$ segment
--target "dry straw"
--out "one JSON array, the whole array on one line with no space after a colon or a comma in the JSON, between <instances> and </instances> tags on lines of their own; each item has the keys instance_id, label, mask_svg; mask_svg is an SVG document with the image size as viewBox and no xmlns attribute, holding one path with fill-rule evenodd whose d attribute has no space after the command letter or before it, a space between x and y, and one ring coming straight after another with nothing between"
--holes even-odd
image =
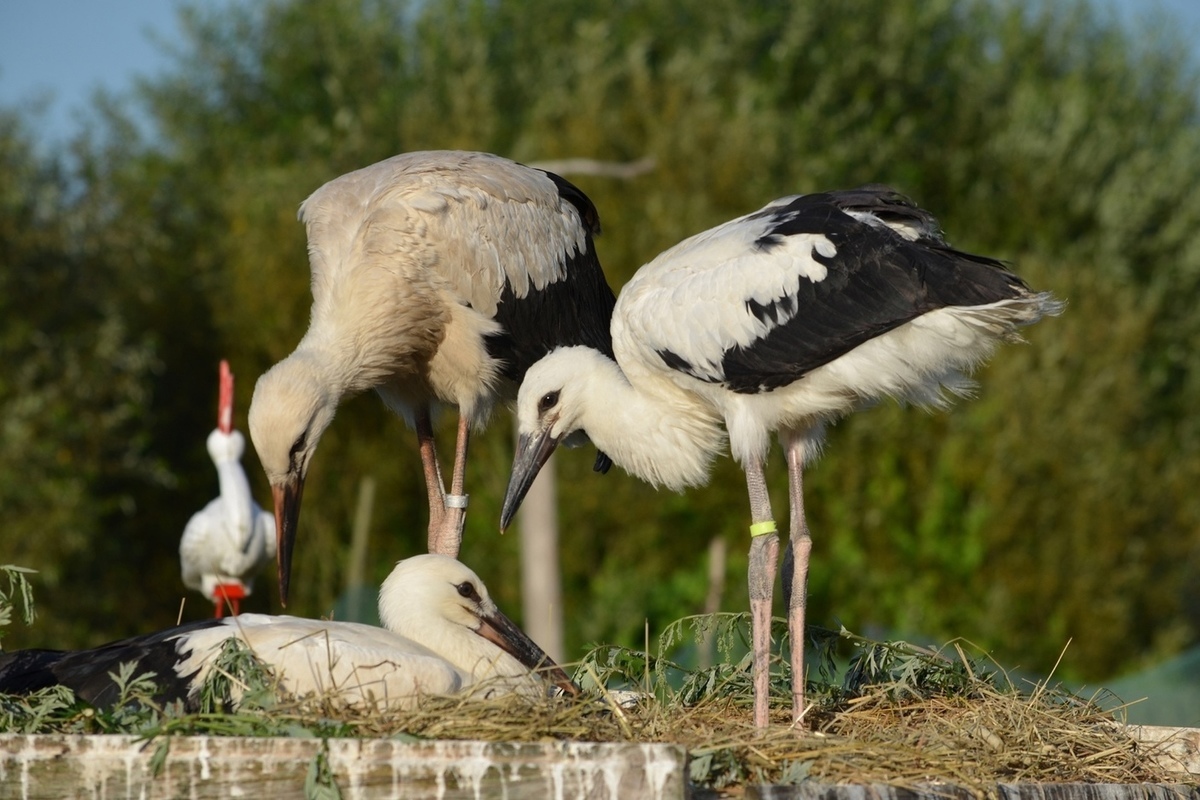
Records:
<instances>
[{"instance_id":1,"label":"dry straw","mask_svg":"<svg viewBox=\"0 0 1200 800\"><path fill-rule=\"evenodd\" d=\"M577 678L587 691L582 699L552 698L534 699L491 692L486 684L463 696L425 698L414 710L341 710L327 698L273 705L270 714L278 723L302 726L317 718L341 726L341 735L504 742L573 741L678 743L688 748L692 781L698 786L735 791L748 784L793 783L808 779L834 784L884 783L902 787L950 783L980 796L995 795L996 783L1178 783L1187 778L1158 764L1152 747L1142 744L1094 698L1082 698L1044 681L1020 687L996 666L969 659L958 642L934 650L901 642L875 643L845 631L817 633L814 650L823 681L812 682L813 706L800 726L790 720L790 680L784 660L777 661L772 681L772 726L764 732L754 729L750 712L752 697L748 658L733 659L745 615L731 615L724 619L684 620L659 640L668 650L679 643L689 625L701 639L714 626L726 649L725 660L704 670L688 670L671 661L626 648L603 647L593 650L576 668ZM853 656L838 669L836 649L851 648Z\"/></svg>"}]
</instances>

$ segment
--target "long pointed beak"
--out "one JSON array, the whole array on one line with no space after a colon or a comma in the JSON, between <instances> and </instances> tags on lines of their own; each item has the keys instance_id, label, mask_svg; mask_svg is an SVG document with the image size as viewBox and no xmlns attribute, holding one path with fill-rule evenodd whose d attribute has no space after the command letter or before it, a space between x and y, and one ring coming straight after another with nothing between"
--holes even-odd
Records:
<instances>
[{"instance_id":1,"label":"long pointed beak","mask_svg":"<svg viewBox=\"0 0 1200 800\"><path fill-rule=\"evenodd\" d=\"M281 484L272 486L276 527L277 546L276 551L279 588L281 604L286 607L289 595L291 563L304 485L304 476L297 476Z\"/></svg>"},{"instance_id":2,"label":"long pointed beak","mask_svg":"<svg viewBox=\"0 0 1200 800\"><path fill-rule=\"evenodd\" d=\"M581 695L581 689L549 656L503 613L498 610L492 616L480 618L482 623L476 633L495 644L522 664L562 690L566 694L573 696Z\"/></svg>"},{"instance_id":3,"label":"long pointed beak","mask_svg":"<svg viewBox=\"0 0 1200 800\"><path fill-rule=\"evenodd\" d=\"M502 532L507 529L542 467L554 451L558 443L558 439L550 434L550 425L535 434L523 434L519 436L511 473L502 509L500 528Z\"/></svg>"}]
</instances>

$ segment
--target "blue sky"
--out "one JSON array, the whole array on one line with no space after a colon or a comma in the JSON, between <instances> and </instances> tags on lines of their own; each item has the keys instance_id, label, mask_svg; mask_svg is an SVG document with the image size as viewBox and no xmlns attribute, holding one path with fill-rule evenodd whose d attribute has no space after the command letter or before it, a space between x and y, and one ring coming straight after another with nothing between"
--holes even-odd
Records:
<instances>
[{"instance_id":1,"label":"blue sky","mask_svg":"<svg viewBox=\"0 0 1200 800\"><path fill-rule=\"evenodd\" d=\"M0 0L0 107L27 106L42 98L48 105L33 127L46 141L63 140L78 128L79 113L99 86L119 93L130 86L135 75L153 75L169 63L161 46L155 43L152 33L166 43L178 41L176 15L180 0ZM1096 0L1119 9L1124 14L1136 16L1160 10L1179 17L1181 33L1196 42L1200 54L1200 0Z\"/></svg>"},{"instance_id":2,"label":"blue sky","mask_svg":"<svg viewBox=\"0 0 1200 800\"><path fill-rule=\"evenodd\" d=\"M166 41L178 40L177 11L179 0L0 0L0 107L25 107L41 99L49 103L44 115L37 120L34 129L53 139L63 139L76 129L77 112L86 106L94 91L100 87L119 92L129 88L135 75L153 75L170 62L163 50L150 36L151 30Z\"/></svg>"}]
</instances>

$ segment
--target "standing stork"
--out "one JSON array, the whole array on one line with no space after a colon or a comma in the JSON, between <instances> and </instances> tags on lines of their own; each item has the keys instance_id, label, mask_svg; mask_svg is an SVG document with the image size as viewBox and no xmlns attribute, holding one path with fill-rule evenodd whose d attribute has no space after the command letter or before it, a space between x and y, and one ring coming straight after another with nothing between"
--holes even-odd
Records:
<instances>
[{"instance_id":1,"label":"standing stork","mask_svg":"<svg viewBox=\"0 0 1200 800\"><path fill-rule=\"evenodd\" d=\"M998 261L949 248L934 217L888 187L871 185L850 190L778 199L762 209L686 239L640 269L621 292L611 321L615 359L578 345L554 351L528 371L517 402L519 440L500 524L506 527L543 462L563 438L581 430L617 464L646 481L677 490L706 482L710 461L724 445L723 422L733 457L745 469L752 516L749 580L753 635L756 726L767 725L771 603L779 542L763 473L772 431L780 437L789 471L791 573L783 575L789 610L794 718L800 720L804 706L803 643L808 561L811 543L803 506L802 466L816 455L828 423L864 404L887 396L927 406L946 406L945 390L961 396L972 386L964 374L989 356L998 342L1018 339L1017 329L1062 309L1048 293L1035 293Z\"/></svg>"},{"instance_id":2,"label":"standing stork","mask_svg":"<svg viewBox=\"0 0 1200 800\"><path fill-rule=\"evenodd\" d=\"M97 708L112 705L122 693L114 677L121 664L134 663L137 673L152 673L158 689L153 698L160 704L180 700L188 710L197 711L201 689L228 639L239 639L275 672L282 688L297 696L313 695L339 705L384 708L411 707L420 696L452 694L484 682L488 692L509 692L534 696L545 693L548 682L573 695L580 689L544 652L498 609L479 577L465 565L444 555L424 554L399 562L380 588L379 610L383 628L356 623L253 614L200 621L82 651L27 650L0 654L0 694L25 694L56 685L66 686Z\"/></svg>"},{"instance_id":3,"label":"standing stork","mask_svg":"<svg viewBox=\"0 0 1200 800\"><path fill-rule=\"evenodd\" d=\"M313 302L310 327L293 353L259 378L249 412L250 432L273 490L278 537L278 563L281 600L287 604L291 559L306 473L318 443L343 396L373 388L417 433L430 507L428 550L457 556L467 500L463 487L469 428L482 426L499 397L512 397L527 368L556 346L583 345L612 356L609 322L615 301L596 256L592 237L599 232L599 214L584 193L559 176L489 154L438 150L400 155L329 181L302 203L299 216L306 226L311 267ZM435 449L431 415L435 403L458 406L459 420L450 492L446 493ZM607 470L607 457L597 454L597 470Z\"/></svg>"},{"instance_id":4,"label":"standing stork","mask_svg":"<svg viewBox=\"0 0 1200 800\"><path fill-rule=\"evenodd\" d=\"M260 508L251 495L249 481L241 464L246 442L242 434L233 428L233 376L226 360L220 362L220 381L217 428L208 435L206 447L217 471L220 495L191 517L185 528L179 548L183 582L189 588L199 591L215 605L215 617L222 618L227 608L234 616L240 612L240 601L250 594L255 573L276 555L276 532L274 517Z\"/></svg>"}]
</instances>

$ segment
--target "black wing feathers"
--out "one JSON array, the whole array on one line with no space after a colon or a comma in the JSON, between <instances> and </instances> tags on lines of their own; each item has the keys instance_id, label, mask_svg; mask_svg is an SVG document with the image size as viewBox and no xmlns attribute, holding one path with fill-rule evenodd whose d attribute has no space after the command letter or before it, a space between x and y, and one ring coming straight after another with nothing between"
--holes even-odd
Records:
<instances>
[{"instance_id":1,"label":"black wing feathers","mask_svg":"<svg viewBox=\"0 0 1200 800\"><path fill-rule=\"evenodd\" d=\"M575 207L585 228L583 252L564 253L565 278L518 298L509 282L505 282L495 317L502 326L502 333L487 338L485 345L490 356L501 361L503 376L518 384L529 368L557 346L587 345L614 359L610 327L616 297L606 281L595 250L593 237L601 231L599 213L587 195L564 178L548 171L542 171L555 183L561 197ZM598 450L593 470L606 474L611 467L611 458Z\"/></svg>"},{"instance_id":2,"label":"black wing feathers","mask_svg":"<svg viewBox=\"0 0 1200 800\"><path fill-rule=\"evenodd\" d=\"M158 690L154 696L155 701L163 704L175 700L188 701L195 675L178 675L175 666L188 655L180 650L181 643L176 637L227 622L210 618L147 635L124 639L89 650L74 651L26 650L0 655L0 694L26 694L56 685L63 685L72 689L78 697L97 707L109 706L119 699L119 689L109 673L117 673L121 664L132 662L137 664L135 675L153 672Z\"/></svg>"},{"instance_id":3,"label":"black wing feathers","mask_svg":"<svg viewBox=\"0 0 1200 800\"><path fill-rule=\"evenodd\" d=\"M800 280L796 295L778 298L768 304L747 301L747 311L769 324L791 317L751 344L726 351L722 362L725 383L736 392L755 393L785 386L860 345L926 313L942 307L982 305L1018 296L1028 291L1024 283L996 260L954 250L944 242L934 217L887 187L872 185L846 191L804 196L755 216L769 223L755 245L767 251L784 243L786 237L801 234L822 234L836 247L836 254L827 258L814 250L813 258L829 270L823 281ZM910 241L889 227L858 220L843 211L869 212L881 221L916 231L917 241Z\"/></svg>"},{"instance_id":4,"label":"black wing feathers","mask_svg":"<svg viewBox=\"0 0 1200 800\"><path fill-rule=\"evenodd\" d=\"M605 279L589 235L584 253L563 254L567 264L564 279L548 284L540 290L532 289L524 297L518 297L506 280L496 313L496 319L503 327L503 332L488 338L486 345L490 356L502 360L504 376L518 383L530 367L557 346L587 345L613 358L610 324L616 298Z\"/></svg>"},{"instance_id":5,"label":"black wing feathers","mask_svg":"<svg viewBox=\"0 0 1200 800\"><path fill-rule=\"evenodd\" d=\"M506 280L495 317L503 327L503 333L489 338L486 344L490 356L502 360L504 376L518 383L534 363L558 346L587 345L613 358L610 325L616 298L605 278L595 250L593 238L600 230L599 214L589 198L570 182L550 172L545 172L558 188L560 195L577 209L585 229L585 251L561 254L565 262L564 278L519 298Z\"/></svg>"},{"instance_id":6,"label":"black wing feathers","mask_svg":"<svg viewBox=\"0 0 1200 800\"><path fill-rule=\"evenodd\" d=\"M585 193L569 181L555 173L544 170L538 170L546 175L556 186L561 197L575 206L588 231L592 236L601 234L601 226L599 213L595 206Z\"/></svg>"}]
</instances>

